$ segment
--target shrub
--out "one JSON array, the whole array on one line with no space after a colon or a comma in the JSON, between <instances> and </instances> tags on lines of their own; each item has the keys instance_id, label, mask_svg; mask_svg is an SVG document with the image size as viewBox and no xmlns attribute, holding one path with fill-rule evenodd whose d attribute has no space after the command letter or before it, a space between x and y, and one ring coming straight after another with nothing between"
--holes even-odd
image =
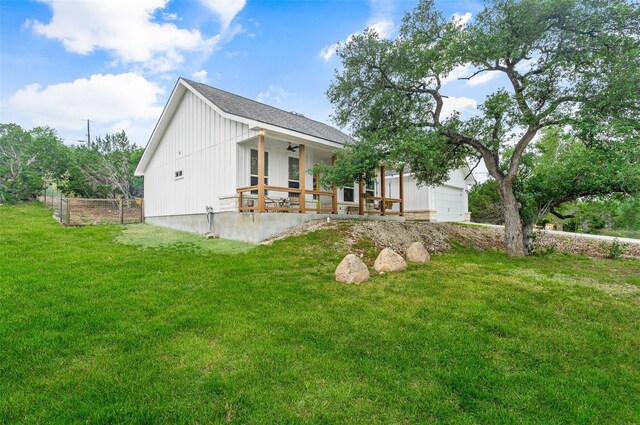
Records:
<instances>
[{"instance_id":1,"label":"shrub","mask_svg":"<svg viewBox=\"0 0 640 425\"><path fill-rule=\"evenodd\" d=\"M611 259L619 259L623 258L624 253L626 249L625 245L619 242L619 241L616 237L611 244L603 243L602 245L606 252L606 258Z\"/></svg>"}]
</instances>

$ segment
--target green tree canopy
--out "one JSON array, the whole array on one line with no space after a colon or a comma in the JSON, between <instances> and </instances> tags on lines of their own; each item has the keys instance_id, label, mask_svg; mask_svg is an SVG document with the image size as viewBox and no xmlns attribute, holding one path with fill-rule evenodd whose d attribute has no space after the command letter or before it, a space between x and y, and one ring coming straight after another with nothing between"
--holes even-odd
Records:
<instances>
[{"instance_id":1,"label":"green tree canopy","mask_svg":"<svg viewBox=\"0 0 640 425\"><path fill-rule=\"evenodd\" d=\"M28 132L15 124L0 124L0 202L16 202L34 200L49 182L61 179L68 165L68 157L65 147L56 135L55 131L47 127L37 127Z\"/></svg>"},{"instance_id":2,"label":"green tree canopy","mask_svg":"<svg viewBox=\"0 0 640 425\"><path fill-rule=\"evenodd\" d=\"M72 154L73 162L69 169L67 180L63 184L63 190L67 193L85 197L111 197L121 196L127 198L135 196L142 196L143 192L142 178L134 177L134 172L144 150L135 146L128 138L127 134L123 131L96 138L91 147L75 147Z\"/></svg>"},{"instance_id":3,"label":"green tree canopy","mask_svg":"<svg viewBox=\"0 0 640 425\"><path fill-rule=\"evenodd\" d=\"M353 37L338 50L343 65L327 93L335 108L335 121L342 126L350 126L358 140L337 162L335 171L327 170L327 179L334 183L362 176L375 157L411 168L420 182L428 184L442 183L450 169L460 166L467 157L482 160L498 185L504 211L506 248L510 255L525 255L528 233L521 216L530 214L522 209L513 191L524 154L541 130L553 127L562 128L584 144L585 148L629 143L637 139L640 125L640 6L620 0L500 0L489 2L468 26L445 19L430 0L424 0L404 19L397 38L388 41L370 29ZM442 114L447 95L447 87L443 82L455 69L469 69L466 79L473 79L486 72L497 72L505 77L506 85L489 94L473 116L463 118L458 112L449 117ZM349 159L362 158L360 151L369 151L370 162L348 166Z\"/></svg>"}]
</instances>

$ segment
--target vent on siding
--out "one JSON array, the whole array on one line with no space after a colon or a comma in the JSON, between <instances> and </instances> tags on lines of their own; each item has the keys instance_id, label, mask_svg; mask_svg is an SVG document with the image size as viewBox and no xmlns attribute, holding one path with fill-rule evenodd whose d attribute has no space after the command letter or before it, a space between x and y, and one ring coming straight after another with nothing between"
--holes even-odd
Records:
<instances>
[{"instance_id":1,"label":"vent on siding","mask_svg":"<svg viewBox=\"0 0 640 425\"><path fill-rule=\"evenodd\" d=\"M176 180L178 179L182 179L183 177L183 172L182 170L178 170L174 172L174 176Z\"/></svg>"}]
</instances>

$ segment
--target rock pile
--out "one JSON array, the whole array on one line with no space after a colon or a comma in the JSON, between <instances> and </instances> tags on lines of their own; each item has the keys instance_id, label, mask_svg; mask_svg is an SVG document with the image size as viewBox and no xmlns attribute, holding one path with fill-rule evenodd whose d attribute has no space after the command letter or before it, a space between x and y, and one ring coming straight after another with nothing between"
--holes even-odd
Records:
<instances>
[{"instance_id":1,"label":"rock pile","mask_svg":"<svg viewBox=\"0 0 640 425\"><path fill-rule=\"evenodd\" d=\"M353 254L347 254L335 270L336 281L350 283L362 283L368 281L370 274L368 268L360 258ZM407 266L407 261L399 254L389 248L384 248L380 253L374 263L374 268L378 273L382 274L386 272L400 272L406 270ZM409 262L418 263L425 263L430 261L430 256L424 245L420 242L414 242L407 251L406 257Z\"/></svg>"}]
</instances>

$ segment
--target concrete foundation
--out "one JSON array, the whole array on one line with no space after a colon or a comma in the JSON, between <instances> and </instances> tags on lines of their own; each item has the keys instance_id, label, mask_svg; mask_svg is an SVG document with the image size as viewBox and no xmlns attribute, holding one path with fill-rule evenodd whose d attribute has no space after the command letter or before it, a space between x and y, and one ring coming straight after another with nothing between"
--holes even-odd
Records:
<instances>
[{"instance_id":1,"label":"concrete foundation","mask_svg":"<svg viewBox=\"0 0 640 425\"><path fill-rule=\"evenodd\" d=\"M203 234L211 231L215 235L221 238L257 243L284 232L295 226L309 221L321 219L342 220L368 220L405 221L404 217L396 216L359 216L340 214L335 215L329 214L268 213L257 213L219 212L212 215L212 223L208 223L206 214L145 217L147 223L180 230Z\"/></svg>"},{"instance_id":2,"label":"concrete foundation","mask_svg":"<svg viewBox=\"0 0 640 425\"><path fill-rule=\"evenodd\" d=\"M159 216L149 216L145 217L145 222L149 224L157 225L174 229L203 234L210 231L210 226L207 220L207 216L204 212L203 214L181 215Z\"/></svg>"}]
</instances>

